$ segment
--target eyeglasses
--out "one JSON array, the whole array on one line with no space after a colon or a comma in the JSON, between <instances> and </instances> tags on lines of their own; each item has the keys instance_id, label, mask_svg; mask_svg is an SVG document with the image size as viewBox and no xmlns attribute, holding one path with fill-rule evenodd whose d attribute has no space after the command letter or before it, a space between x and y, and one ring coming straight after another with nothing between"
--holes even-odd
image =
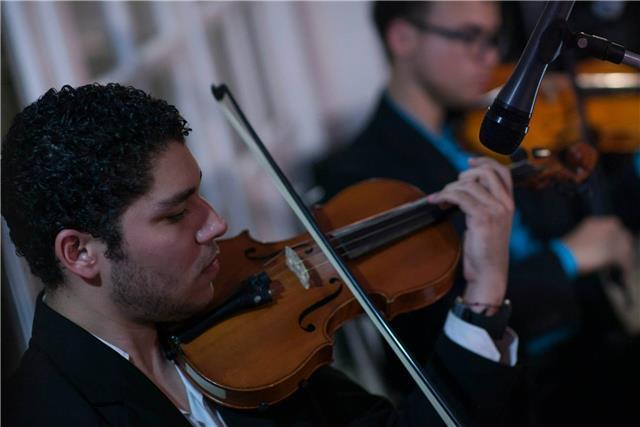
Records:
<instances>
[{"instance_id":1,"label":"eyeglasses","mask_svg":"<svg viewBox=\"0 0 640 427\"><path fill-rule=\"evenodd\" d=\"M482 57L491 50L496 49L501 53L503 50L503 40L498 33L488 35L482 29L475 27L462 30L449 29L433 25L418 21L412 18L403 18L411 25L421 32L426 33L432 33L451 40L456 40L461 42L466 45L470 55L476 58Z\"/></svg>"}]
</instances>

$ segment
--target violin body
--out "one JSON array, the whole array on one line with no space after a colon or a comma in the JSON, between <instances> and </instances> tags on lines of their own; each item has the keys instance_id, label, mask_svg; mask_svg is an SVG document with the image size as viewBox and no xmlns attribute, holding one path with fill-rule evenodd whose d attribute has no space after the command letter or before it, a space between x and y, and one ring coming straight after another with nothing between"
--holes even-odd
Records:
<instances>
[{"instance_id":1,"label":"violin body","mask_svg":"<svg viewBox=\"0 0 640 427\"><path fill-rule=\"evenodd\" d=\"M219 241L221 271L214 284L218 300L223 299L246 277L263 272L269 274L272 301L262 306L239 313L215 325L188 343L181 345L176 360L183 371L211 399L222 405L242 409L256 408L275 403L289 396L320 367L332 362L333 334L342 324L363 312L349 290L306 233L283 242L265 243L256 241L245 231L236 237ZM344 258L353 274L378 308L388 318L432 304L446 294L452 285L461 250L457 233L448 221L436 222L353 257L346 253ZM337 230L423 197L423 193L408 184L390 180L369 180L346 189L314 212L323 231ZM350 238L350 242L364 241L371 238L371 233ZM296 267L304 267L296 273Z\"/></svg>"}]
</instances>

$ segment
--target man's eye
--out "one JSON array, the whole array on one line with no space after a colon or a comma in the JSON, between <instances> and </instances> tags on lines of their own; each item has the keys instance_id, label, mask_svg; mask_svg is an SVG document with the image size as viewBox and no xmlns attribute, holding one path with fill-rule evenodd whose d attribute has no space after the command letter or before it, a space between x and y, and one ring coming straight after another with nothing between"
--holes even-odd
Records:
<instances>
[{"instance_id":1,"label":"man's eye","mask_svg":"<svg viewBox=\"0 0 640 427\"><path fill-rule=\"evenodd\" d=\"M463 31L459 33L459 36L461 40L467 43L472 43L477 41L482 38L482 33L475 30L470 30L468 31Z\"/></svg>"},{"instance_id":2,"label":"man's eye","mask_svg":"<svg viewBox=\"0 0 640 427\"><path fill-rule=\"evenodd\" d=\"M176 214L172 215L166 217L167 220L172 223L176 223L183 219L188 210L185 209L180 212Z\"/></svg>"}]
</instances>

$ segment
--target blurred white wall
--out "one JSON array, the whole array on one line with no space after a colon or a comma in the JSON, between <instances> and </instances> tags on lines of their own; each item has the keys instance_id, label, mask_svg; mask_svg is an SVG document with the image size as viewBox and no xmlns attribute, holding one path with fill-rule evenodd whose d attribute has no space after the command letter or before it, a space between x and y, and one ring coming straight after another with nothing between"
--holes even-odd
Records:
<instances>
[{"instance_id":1,"label":"blurred white wall","mask_svg":"<svg viewBox=\"0 0 640 427\"><path fill-rule=\"evenodd\" d=\"M20 108L34 101L50 87L114 81L139 87L176 105L194 130L187 140L203 171L202 192L229 221L230 236L249 228L255 237L265 240L280 239L295 232L299 228L276 190L224 121L208 89L211 83L227 82L253 125L295 185L302 191L310 186L308 168L310 160L324 153L332 144L353 134L362 123L385 79L386 69L382 52L369 17L369 4L364 2L2 2L2 37ZM3 222L2 256L8 283L3 283L11 307L4 307L15 316L22 352L29 338L35 297L41 286L16 255Z\"/></svg>"}]
</instances>

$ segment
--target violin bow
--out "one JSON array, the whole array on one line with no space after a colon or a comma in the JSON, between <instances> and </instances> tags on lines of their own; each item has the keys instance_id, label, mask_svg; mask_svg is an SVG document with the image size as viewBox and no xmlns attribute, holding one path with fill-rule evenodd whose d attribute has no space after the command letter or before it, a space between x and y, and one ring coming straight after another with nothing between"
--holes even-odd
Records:
<instances>
[{"instance_id":1,"label":"violin bow","mask_svg":"<svg viewBox=\"0 0 640 427\"><path fill-rule=\"evenodd\" d=\"M274 181L278 189L282 195L310 235L338 273L374 325L395 353L433 407L447 426L458 426L462 425L445 402L442 396L429 381L423 371L395 335L390 326L374 305L366 293L358 283L348 268L337 254L319 227L313 216L273 158L243 113L226 85L211 85L212 94L219 104L225 116L231 125ZM234 109L235 113L223 103L226 95L229 99Z\"/></svg>"}]
</instances>

